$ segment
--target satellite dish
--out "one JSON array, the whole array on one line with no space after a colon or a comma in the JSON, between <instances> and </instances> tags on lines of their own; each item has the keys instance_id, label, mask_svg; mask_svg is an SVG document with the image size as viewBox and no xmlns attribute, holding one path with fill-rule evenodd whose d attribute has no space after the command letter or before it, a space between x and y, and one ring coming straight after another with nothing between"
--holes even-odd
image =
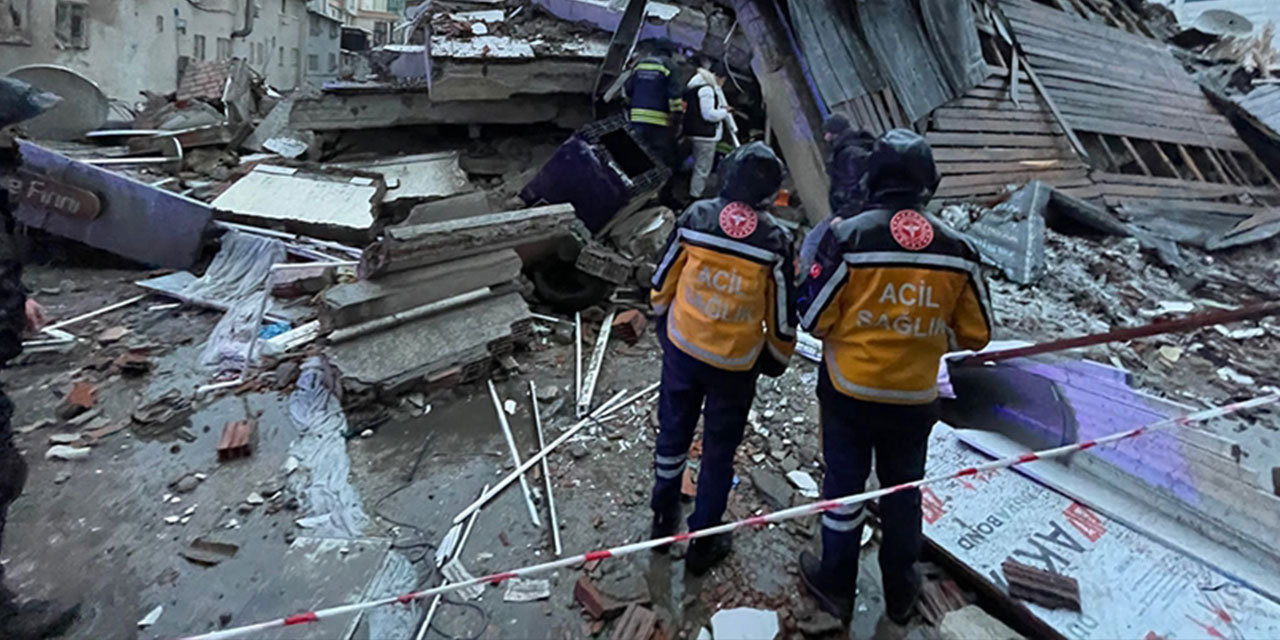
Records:
<instances>
[{"instance_id":1,"label":"satellite dish","mask_svg":"<svg viewBox=\"0 0 1280 640\"><path fill-rule=\"evenodd\" d=\"M51 92L61 97L62 101L41 115L25 122L22 127L34 138L59 141L80 140L87 132L100 128L107 120L110 108L109 100L97 84L80 74L68 68L56 65L29 65L14 69L7 74L43 91Z\"/></svg>"},{"instance_id":2,"label":"satellite dish","mask_svg":"<svg viewBox=\"0 0 1280 640\"><path fill-rule=\"evenodd\" d=\"M1203 33L1220 37L1229 36L1241 36L1250 34L1255 29L1250 20L1239 14L1231 11L1219 9L1211 9L1203 12L1195 19L1192 28Z\"/></svg>"}]
</instances>

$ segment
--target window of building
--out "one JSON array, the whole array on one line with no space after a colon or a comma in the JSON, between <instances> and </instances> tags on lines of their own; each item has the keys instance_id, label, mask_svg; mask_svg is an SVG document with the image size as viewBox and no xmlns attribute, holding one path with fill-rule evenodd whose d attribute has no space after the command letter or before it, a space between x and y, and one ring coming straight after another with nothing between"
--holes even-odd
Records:
<instances>
[{"instance_id":1,"label":"window of building","mask_svg":"<svg viewBox=\"0 0 1280 640\"><path fill-rule=\"evenodd\" d=\"M328 53L329 67L329 72L337 72L337 55L334 53Z\"/></svg>"},{"instance_id":2,"label":"window of building","mask_svg":"<svg viewBox=\"0 0 1280 640\"><path fill-rule=\"evenodd\" d=\"M300 52L298 48L292 48L292 65L295 69L300 66Z\"/></svg>"},{"instance_id":3,"label":"window of building","mask_svg":"<svg viewBox=\"0 0 1280 640\"><path fill-rule=\"evenodd\" d=\"M342 27L338 27L338 23L334 22L329 22L329 37L336 39L342 34Z\"/></svg>"},{"instance_id":4,"label":"window of building","mask_svg":"<svg viewBox=\"0 0 1280 640\"><path fill-rule=\"evenodd\" d=\"M163 33L164 29L164 16L162 15L157 16L155 21L156 25L156 33Z\"/></svg>"},{"instance_id":5,"label":"window of building","mask_svg":"<svg viewBox=\"0 0 1280 640\"><path fill-rule=\"evenodd\" d=\"M202 61L206 60L206 38L202 35L195 35L193 39L193 51L192 55L195 60Z\"/></svg>"},{"instance_id":6,"label":"window of building","mask_svg":"<svg viewBox=\"0 0 1280 640\"><path fill-rule=\"evenodd\" d=\"M28 17L31 12L31 0L5 0L0 3L0 44L30 44L29 35L29 22Z\"/></svg>"},{"instance_id":7,"label":"window of building","mask_svg":"<svg viewBox=\"0 0 1280 640\"><path fill-rule=\"evenodd\" d=\"M287 0L280 0L280 14L287 14Z\"/></svg>"},{"instance_id":8,"label":"window of building","mask_svg":"<svg viewBox=\"0 0 1280 640\"><path fill-rule=\"evenodd\" d=\"M231 46L231 42L229 38L218 38L216 42L217 52L217 59L220 61L230 60L232 56Z\"/></svg>"},{"instance_id":9,"label":"window of building","mask_svg":"<svg viewBox=\"0 0 1280 640\"><path fill-rule=\"evenodd\" d=\"M88 48L87 17L87 5L69 0L58 0L56 7L55 30L57 39L61 45L72 48Z\"/></svg>"},{"instance_id":10,"label":"window of building","mask_svg":"<svg viewBox=\"0 0 1280 640\"><path fill-rule=\"evenodd\" d=\"M278 66L283 67L285 58L285 47L281 46L278 51Z\"/></svg>"},{"instance_id":11,"label":"window of building","mask_svg":"<svg viewBox=\"0 0 1280 640\"><path fill-rule=\"evenodd\" d=\"M308 54L307 59L307 70L310 72L314 72L319 70L319 55L315 54Z\"/></svg>"},{"instance_id":12,"label":"window of building","mask_svg":"<svg viewBox=\"0 0 1280 640\"><path fill-rule=\"evenodd\" d=\"M266 48L265 44L260 42L256 45L258 64L262 65L266 65Z\"/></svg>"},{"instance_id":13,"label":"window of building","mask_svg":"<svg viewBox=\"0 0 1280 640\"><path fill-rule=\"evenodd\" d=\"M390 36L390 23L383 21L374 22L374 46L382 46L388 43Z\"/></svg>"},{"instance_id":14,"label":"window of building","mask_svg":"<svg viewBox=\"0 0 1280 640\"><path fill-rule=\"evenodd\" d=\"M317 16L313 14L309 15L310 25L310 36L320 36L322 33L322 20Z\"/></svg>"}]
</instances>

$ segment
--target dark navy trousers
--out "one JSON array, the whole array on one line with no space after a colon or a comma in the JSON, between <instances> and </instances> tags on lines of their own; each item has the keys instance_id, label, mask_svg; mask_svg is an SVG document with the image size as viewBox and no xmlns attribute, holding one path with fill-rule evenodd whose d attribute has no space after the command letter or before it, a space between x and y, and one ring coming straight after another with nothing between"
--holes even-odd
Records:
<instances>
[{"instance_id":1,"label":"dark navy trousers","mask_svg":"<svg viewBox=\"0 0 1280 640\"><path fill-rule=\"evenodd\" d=\"M881 488L921 479L924 473L929 433L939 417L938 402L922 405L895 405L862 401L842 394L831 386L826 367L820 369L818 392L822 418L822 448L826 469L823 485L823 498L836 498L863 492L875 457L875 468ZM887 609L900 612L909 606L919 587L919 578L914 568L921 546L921 498L919 489L894 493L880 498L879 507L883 536L879 557ZM862 533L867 514L864 503L825 512L822 517L822 581L842 595L853 598L855 594Z\"/></svg>"},{"instance_id":2,"label":"dark navy trousers","mask_svg":"<svg viewBox=\"0 0 1280 640\"><path fill-rule=\"evenodd\" d=\"M688 520L689 531L696 530L719 524L725 511L734 476L733 464L736 451L742 440L749 412L755 395L756 371L739 372L725 371L693 358L670 343L666 334L665 322L659 321L656 328L664 351L659 401L660 428L655 449L655 481L650 504L657 517L673 523L679 516L682 479L699 416L703 417L702 453L699 465L695 508Z\"/></svg>"}]
</instances>

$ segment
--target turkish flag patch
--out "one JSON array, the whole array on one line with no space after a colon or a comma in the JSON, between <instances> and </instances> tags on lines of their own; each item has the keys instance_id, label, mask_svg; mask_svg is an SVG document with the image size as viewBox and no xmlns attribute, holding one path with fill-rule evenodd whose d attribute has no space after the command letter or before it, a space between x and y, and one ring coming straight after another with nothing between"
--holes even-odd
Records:
<instances>
[{"instance_id":1,"label":"turkish flag patch","mask_svg":"<svg viewBox=\"0 0 1280 640\"><path fill-rule=\"evenodd\" d=\"M809 271L809 277L816 279L821 275L822 271L822 267L818 262L814 262L811 267Z\"/></svg>"},{"instance_id":2,"label":"turkish flag patch","mask_svg":"<svg viewBox=\"0 0 1280 640\"><path fill-rule=\"evenodd\" d=\"M890 221L890 229L893 239L903 248L913 251L919 251L929 246L934 238L934 230L932 225L923 215L916 211L907 209L897 212Z\"/></svg>"},{"instance_id":3,"label":"turkish flag patch","mask_svg":"<svg viewBox=\"0 0 1280 640\"><path fill-rule=\"evenodd\" d=\"M719 215L719 223L722 230L731 238L742 239L751 235L756 229L758 225L758 214L749 206L740 202L731 202L723 208Z\"/></svg>"}]
</instances>

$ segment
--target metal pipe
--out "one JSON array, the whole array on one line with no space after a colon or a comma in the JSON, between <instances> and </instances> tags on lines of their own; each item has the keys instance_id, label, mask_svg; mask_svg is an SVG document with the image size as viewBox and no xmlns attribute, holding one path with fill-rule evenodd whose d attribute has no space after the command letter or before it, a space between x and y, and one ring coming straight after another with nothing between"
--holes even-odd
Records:
<instances>
[{"instance_id":1,"label":"metal pipe","mask_svg":"<svg viewBox=\"0 0 1280 640\"><path fill-rule=\"evenodd\" d=\"M427 611L424 619L415 637L415 640L423 640L425 637L431 622L440 604L443 594L437 594L433 600ZM461 556L463 549L480 512L477 509L470 517L452 556L455 558ZM482 490L482 495L490 489L487 483ZM442 585L446 585L451 582L446 578L442 581Z\"/></svg>"},{"instance_id":2,"label":"metal pipe","mask_svg":"<svg viewBox=\"0 0 1280 640\"><path fill-rule=\"evenodd\" d=\"M554 552L557 557L562 554L562 548L549 468L547 457L542 457L541 464L544 479L554 548ZM536 383L530 379L529 389L539 446L540 450L545 448L544 434L537 397Z\"/></svg>"},{"instance_id":3,"label":"metal pipe","mask_svg":"<svg viewBox=\"0 0 1280 640\"><path fill-rule=\"evenodd\" d=\"M244 38L252 34L254 23L254 16L256 0L245 0L245 23L243 28L232 32L231 39Z\"/></svg>"},{"instance_id":4,"label":"metal pipe","mask_svg":"<svg viewBox=\"0 0 1280 640\"><path fill-rule=\"evenodd\" d=\"M1192 330L1223 323L1267 317L1280 314L1280 302L1268 302L1251 305L1232 310L1223 310L1191 315L1172 320L1154 322L1149 324L1102 333L1052 341L1018 348L976 354L956 359L954 363L964 365L987 363L1114 342L1128 341L1138 338Z\"/></svg>"},{"instance_id":5,"label":"metal pipe","mask_svg":"<svg viewBox=\"0 0 1280 640\"><path fill-rule=\"evenodd\" d=\"M488 386L489 392L502 430L510 451L513 463L520 468L521 462L517 446L515 442L501 401L492 380L488 380ZM531 520L534 525L540 527L541 525L525 475L521 472L519 479Z\"/></svg>"}]
</instances>

